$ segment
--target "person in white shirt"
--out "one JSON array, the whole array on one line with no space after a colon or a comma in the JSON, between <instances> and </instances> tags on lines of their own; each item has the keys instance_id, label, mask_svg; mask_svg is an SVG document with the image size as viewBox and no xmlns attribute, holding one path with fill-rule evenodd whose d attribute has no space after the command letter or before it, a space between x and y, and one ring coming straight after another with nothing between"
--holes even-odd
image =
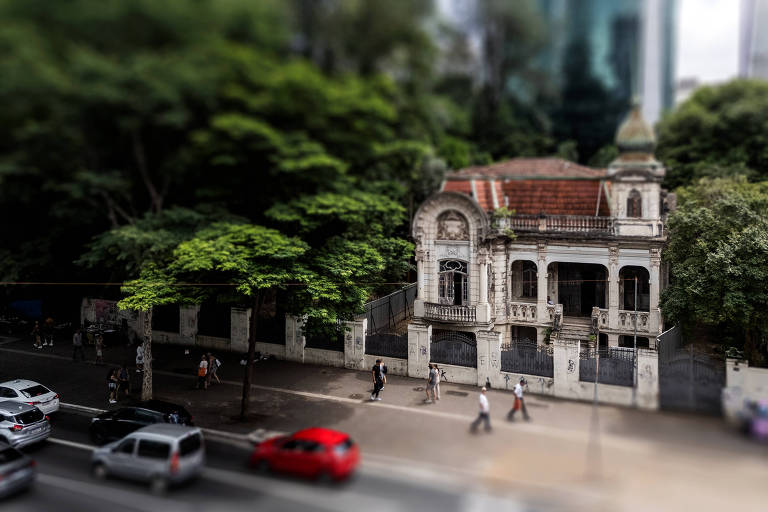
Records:
<instances>
[{"instance_id":1,"label":"person in white shirt","mask_svg":"<svg viewBox=\"0 0 768 512\"><path fill-rule=\"evenodd\" d=\"M139 344L137 347L135 363L136 361L136 372L140 374L143 370L144 358L144 350L143 343L139 342Z\"/></svg>"},{"instance_id":2,"label":"person in white shirt","mask_svg":"<svg viewBox=\"0 0 768 512\"><path fill-rule=\"evenodd\" d=\"M483 387L479 396L479 412L478 416L471 425L470 430L472 433L476 433L478 427L481 421L484 422L484 428L486 432L491 432L490 417L489 415L490 411L489 401L486 395L487 388Z\"/></svg>"},{"instance_id":3,"label":"person in white shirt","mask_svg":"<svg viewBox=\"0 0 768 512\"><path fill-rule=\"evenodd\" d=\"M523 419L528 422L530 418L527 412L527 409L525 405L523 394L523 386L527 387L527 383L524 378L521 378L519 382L515 386L513 392L515 396L514 404L507 417L509 421L514 421L514 416L516 411L522 409Z\"/></svg>"}]
</instances>

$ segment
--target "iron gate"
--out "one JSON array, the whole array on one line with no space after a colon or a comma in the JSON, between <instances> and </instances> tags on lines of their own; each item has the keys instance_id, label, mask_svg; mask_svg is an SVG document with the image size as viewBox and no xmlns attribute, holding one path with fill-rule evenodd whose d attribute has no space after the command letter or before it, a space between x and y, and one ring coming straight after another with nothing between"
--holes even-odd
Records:
<instances>
[{"instance_id":1,"label":"iron gate","mask_svg":"<svg viewBox=\"0 0 768 512\"><path fill-rule=\"evenodd\" d=\"M721 395L725 382L725 364L723 359L714 357L699 350L691 344L683 348L681 331L678 325L659 336L659 387L660 405L662 409L691 411L717 415L721 414Z\"/></svg>"},{"instance_id":2,"label":"iron gate","mask_svg":"<svg viewBox=\"0 0 768 512\"><path fill-rule=\"evenodd\" d=\"M546 345L542 346L538 346L535 340L524 339L514 340L508 344L502 345L501 350L501 371L548 377L554 377L554 371L552 347Z\"/></svg>"},{"instance_id":3,"label":"iron gate","mask_svg":"<svg viewBox=\"0 0 768 512\"><path fill-rule=\"evenodd\" d=\"M598 383L633 387L634 383L635 360L636 354L633 348L606 347L598 350L592 349L581 350L579 360L579 381L595 382L596 368L598 373L597 378Z\"/></svg>"},{"instance_id":4,"label":"iron gate","mask_svg":"<svg viewBox=\"0 0 768 512\"><path fill-rule=\"evenodd\" d=\"M430 358L431 362L477 368L477 348L476 339L474 333L456 331L433 329L430 347Z\"/></svg>"}]
</instances>

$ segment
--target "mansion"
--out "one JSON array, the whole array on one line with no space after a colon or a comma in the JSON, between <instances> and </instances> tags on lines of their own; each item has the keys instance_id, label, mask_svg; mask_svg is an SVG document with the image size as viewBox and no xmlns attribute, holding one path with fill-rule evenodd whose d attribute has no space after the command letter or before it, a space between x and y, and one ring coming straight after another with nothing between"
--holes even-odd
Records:
<instances>
[{"instance_id":1,"label":"mansion","mask_svg":"<svg viewBox=\"0 0 768 512\"><path fill-rule=\"evenodd\" d=\"M595 169L556 158L522 158L459 170L447 176L439 192L428 198L419 208L413 220L412 234L416 244L418 281L412 329L430 328L432 343L460 335L473 340L484 334L499 333L504 344L527 340L541 345L556 340L585 342L605 347L633 347L633 336L637 336L637 347L654 348L656 338L664 328L658 300L667 278L660 257L666 241L664 222L667 210L674 207L674 197L660 188L666 169L654 157L655 138L652 130L642 119L639 108L634 108L615 136L620 155L605 169Z\"/></svg>"}]
</instances>

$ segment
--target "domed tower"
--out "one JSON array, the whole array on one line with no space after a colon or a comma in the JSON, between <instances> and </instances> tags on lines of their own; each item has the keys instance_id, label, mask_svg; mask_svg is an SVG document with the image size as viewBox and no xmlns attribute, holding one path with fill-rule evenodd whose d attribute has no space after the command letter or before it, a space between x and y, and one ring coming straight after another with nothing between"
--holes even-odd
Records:
<instances>
[{"instance_id":1,"label":"domed tower","mask_svg":"<svg viewBox=\"0 0 768 512\"><path fill-rule=\"evenodd\" d=\"M628 116L618 129L615 140L620 155L608 166L607 177L611 184L611 212L618 220L618 235L661 236L661 227L660 220L662 215L661 184L665 174L665 170L661 163L655 159L653 152L657 143L652 128L643 120L639 104L635 104Z\"/></svg>"}]
</instances>

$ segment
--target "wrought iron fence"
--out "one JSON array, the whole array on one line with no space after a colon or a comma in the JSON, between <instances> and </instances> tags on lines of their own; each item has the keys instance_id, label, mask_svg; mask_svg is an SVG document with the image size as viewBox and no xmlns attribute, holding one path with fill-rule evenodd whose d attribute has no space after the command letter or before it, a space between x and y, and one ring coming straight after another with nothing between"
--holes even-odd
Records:
<instances>
[{"instance_id":1,"label":"wrought iron fence","mask_svg":"<svg viewBox=\"0 0 768 512\"><path fill-rule=\"evenodd\" d=\"M306 338L306 348L312 348L339 351L344 352L344 337L345 329L344 324L340 323L329 326L314 323L310 320L304 328L304 334Z\"/></svg>"},{"instance_id":2,"label":"wrought iron fence","mask_svg":"<svg viewBox=\"0 0 768 512\"><path fill-rule=\"evenodd\" d=\"M514 340L511 343L502 345L501 350L501 371L548 377L554 377L554 371L552 346L548 345L538 346L535 340L531 340L526 338Z\"/></svg>"},{"instance_id":3,"label":"wrought iron fence","mask_svg":"<svg viewBox=\"0 0 768 512\"><path fill-rule=\"evenodd\" d=\"M474 333L455 331L434 329L432 335L432 340L430 346L430 359L432 362L477 368L477 347Z\"/></svg>"},{"instance_id":4,"label":"wrought iron fence","mask_svg":"<svg viewBox=\"0 0 768 512\"><path fill-rule=\"evenodd\" d=\"M408 355L408 333L400 335L383 333L381 334L370 334L366 336L365 353L371 355L407 359Z\"/></svg>"},{"instance_id":5,"label":"wrought iron fence","mask_svg":"<svg viewBox=\"0 0 768 512\"><path fill-rule=\"evenodd\" d=\"M630 348L609 347L597 350L593 349L581 350L579 362L579 381L594 382L596 368L599 368L597 378L598 383L633 387L634 383L635 359L636 355L634 349ZM599 365L597 360L599 356Z\"/></svg>"},{"instance_id":6,"label":"wrought iron fence","mask_svg":"<svg viewBox=\"0 0 768 512\"><path fill-rule=\"evenodd\" d=\"M365 312L362 316L367 318L367 326L368 332L375 333L384 332L401 334L407 331L407 321L413 316L413 305L417 292L417 286L415 283L393 293L365 304Z\"/></svg>"}]
</instances>

